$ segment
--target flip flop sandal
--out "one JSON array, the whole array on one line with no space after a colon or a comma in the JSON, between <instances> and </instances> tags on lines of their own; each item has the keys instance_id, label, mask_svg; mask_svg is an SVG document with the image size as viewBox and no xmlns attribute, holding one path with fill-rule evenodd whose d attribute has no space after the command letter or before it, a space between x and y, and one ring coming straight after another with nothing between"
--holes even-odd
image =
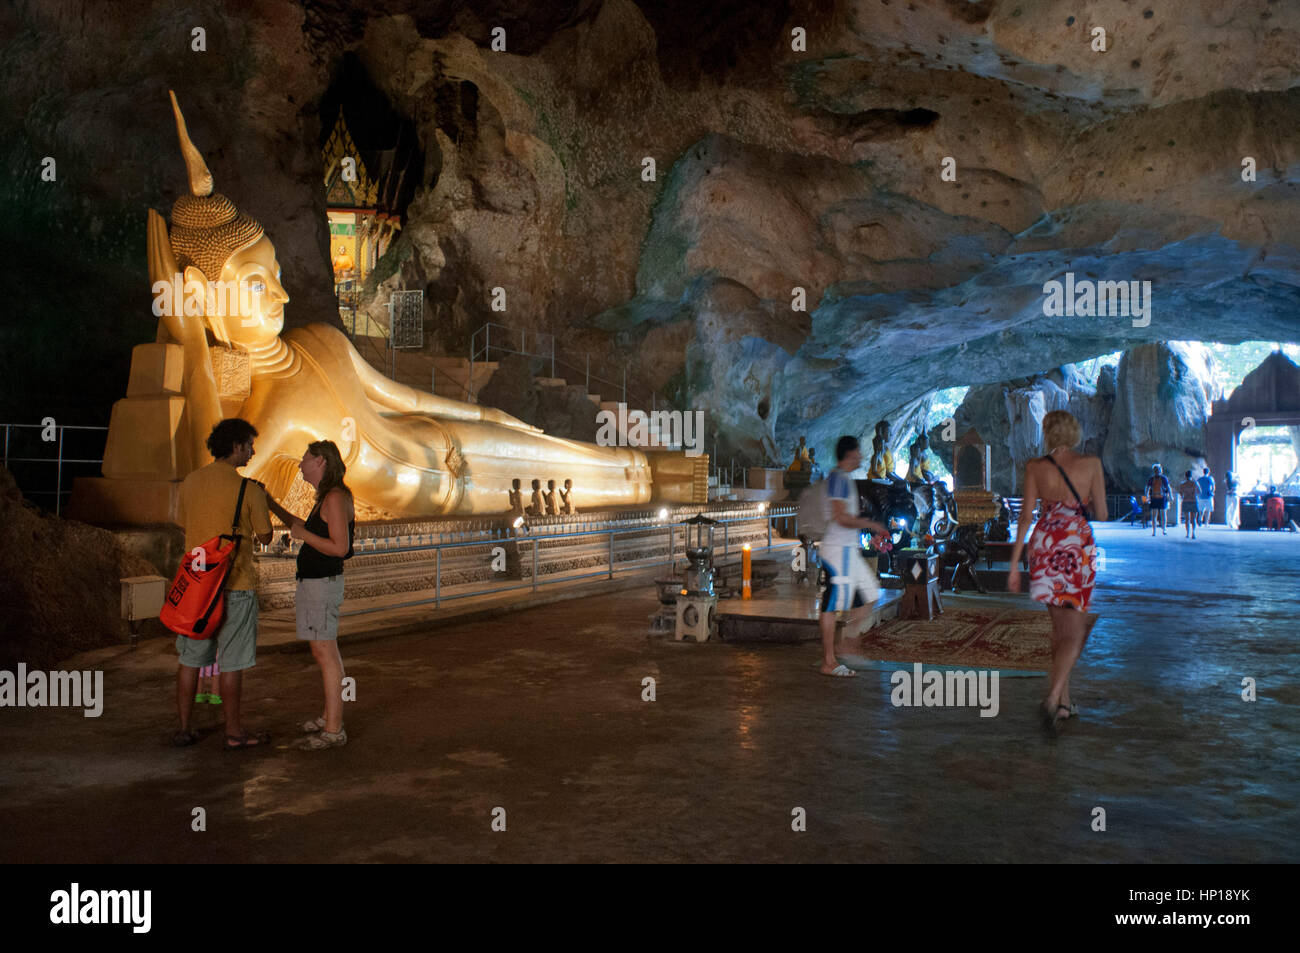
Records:
<instances>
[{"instance_id":1,"label":"flip flop sandal","mask_svg":"<svg viewBox=\"0 0 1300 953\"><path fill-rule=\"evenodd\" d=\"M324 731L326 723L324 717L318 717L305 722L301 726L301 730L305 733L311 734Z\"/></svg>"},{"instance_id":2,"label":"flip flop sandal","mask_svg":"<svg viewBox=\"0 0 1300 953\"><path fill-rule=\"evenodd\" d=\"M839 664L835 669L828 673L820 673L829 677L856 677L856 673L843 664Z\"/></svg>"},{"instance_id":3,"label":"flip flop sandal","mask_svg":"<svg viewBox=\"0 0 1300 953\"><path fill-rule=\"evenodd\" d=\"M265 732L258 733L247 733L241 736L226 734L223 749L229 751L269 746L270 738L269 733Z\"/></svg>"},{"instance_id":4,"label":"flip flop sandal","mask_svg":"<svg viewBox=\"0 0 1300 953\"><path fill-rule=\"evenodd\" d=\"M192 730L187 732L178 731L173 734L171 741L172 746L177 748L191 746L195 744L199 741L199 737L198 733Z\"/></svg>"},{"instance_id":5,"label":"flip flop sandal","mask_svg":"<svg viewBox=\"0 0 1300 953\"><path fill-rule=\"evenodd\" d=\"M208 703L214 705L220 705L223 703L221 697L215 694L208 694L207 699Z\"/></svg>"}]
</instances>

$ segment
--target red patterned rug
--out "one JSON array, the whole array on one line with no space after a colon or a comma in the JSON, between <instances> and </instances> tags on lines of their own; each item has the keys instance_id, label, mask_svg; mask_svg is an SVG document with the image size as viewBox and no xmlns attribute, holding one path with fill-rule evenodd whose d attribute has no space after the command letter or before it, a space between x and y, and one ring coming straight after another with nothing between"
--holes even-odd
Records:
<instances>
[{"instance_id":1,"label":"red patterned rug","mask_svg":"<svg viewBox=\"0 0 1300 953\"><path fill-rule=\"evenodd\" d=\"M1051 666L1051 623L1048 611L1015 609L991 606L987 609L949 608L933 620L912 619L888 621L874 628L848 649L854 654L874 659L979 668L1044 671ZM1096 620L1097 614L1088 613L1089 630Z\"/></svg>"}]
</instances>

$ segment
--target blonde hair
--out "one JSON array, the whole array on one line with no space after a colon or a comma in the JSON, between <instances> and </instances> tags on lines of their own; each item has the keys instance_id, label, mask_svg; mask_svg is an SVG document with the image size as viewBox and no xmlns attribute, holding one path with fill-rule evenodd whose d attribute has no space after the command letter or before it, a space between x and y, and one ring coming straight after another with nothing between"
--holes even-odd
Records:
<instances>
[{"instance_id":1,"label":"blonde hair","mask_svg":"<svg viewBox=\"0 0 1300 953\"><path fill-rule=\"evenodd\" d=\"M1043 420L1044 450L1049 453L1061 447L1074 448L1081 440L1081 427L1077 419L1068 411L1057 410L1048 413Z\"/></svg>"}]
</instances>

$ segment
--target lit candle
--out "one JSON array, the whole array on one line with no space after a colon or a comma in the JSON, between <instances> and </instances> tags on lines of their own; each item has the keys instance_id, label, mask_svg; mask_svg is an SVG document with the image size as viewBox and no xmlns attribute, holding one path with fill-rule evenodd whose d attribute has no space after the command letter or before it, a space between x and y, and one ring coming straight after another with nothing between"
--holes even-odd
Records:
<instances>
[{"instance_id":1,"label":"lit candle","mask_svg":"<svg viewBox=\"0 0 1300 953\"><path fill-rule=\"evenodd\" d=\"M751 572L752 568L751 559L751 548L749 544L745 544L742 548L742 599L752 599L751 584Z\"/></svg>"}]
</instances>

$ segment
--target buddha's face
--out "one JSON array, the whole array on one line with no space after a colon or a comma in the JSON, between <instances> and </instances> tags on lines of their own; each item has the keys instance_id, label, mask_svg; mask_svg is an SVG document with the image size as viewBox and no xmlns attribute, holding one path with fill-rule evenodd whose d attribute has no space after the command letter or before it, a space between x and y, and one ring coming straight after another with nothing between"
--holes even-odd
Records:
<instances>
[{"instance_id":1,"label":"buddha's face","mask_svg":"<svg viewBox=\"0 0 1300 953\"><path fill-rule=\"evenodd\" d=\"M265 234L257 242L231 256L223 267L221 280L238 283L249 293L240 295L239 313L209 317L210 322L221 324L227 338L237 345L250 346L261 346L278 336L283 327L284 304L290 299L280 282L280 269L273 244Z\"/></svg>"}]
</instances>

